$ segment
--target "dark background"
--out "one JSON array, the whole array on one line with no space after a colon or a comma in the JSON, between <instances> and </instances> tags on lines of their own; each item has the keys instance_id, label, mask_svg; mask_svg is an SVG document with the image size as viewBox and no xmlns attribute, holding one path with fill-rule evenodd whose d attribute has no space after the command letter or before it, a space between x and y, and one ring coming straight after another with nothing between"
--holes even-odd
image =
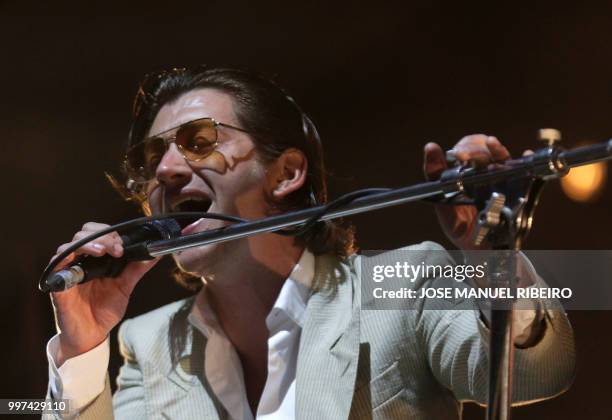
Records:
<instances>
[{"instance_id":1,"label":"dark background","mask_svg":"<svg viewBox=\"0 0 612 420\"><path fill-rule=\"evenodd\" d=\"M422 145L433 139L448 149L465 134L480 132L498 135L515 155L526 147L536 147L536 129L551 126L563 131L565 146L612 137L612 5L583 2L502 6L495 3L435 2L347 4L200 2L197 10L184 3L167 4L164 16L48 16L44 17L18 16L18 2L0 2L0 148L3 173L2 228L2 370L1 397L43 397L47 379L45 343L54 332L50 300L36 289L37 279L51 255L87 221L114 223L138 216L137 209L122 201L104 180L103 171L117 169L129 121L132 96L143 73L161 68L202 63L247 66L274 76L292 94L320 128L332 174L331 196L362 187L379 186L395 187L421 181ZM514 419L565 418L609 419L611 312L570 312L577 338L578 368L574 386L555 400L514 410ZM536 249L610 249L611 185L598 201L587 205L568 201L555 181L546 189L527 248ZM362 249L388 249L423 240L434 240L447 245L430 206L418 204L380 211L352 218ZM169 279L170 264L164 264L139 284L128 309L128 318L186 295ZM465 418L483 418L481 409L469 404ZM33 12L57 11L53 2ZM120 361L115 354L110 365L114 376ZM176 10L190 17L169 15ZM145 7L124 12L139 14Z\"/></svg>"}]
</instances>

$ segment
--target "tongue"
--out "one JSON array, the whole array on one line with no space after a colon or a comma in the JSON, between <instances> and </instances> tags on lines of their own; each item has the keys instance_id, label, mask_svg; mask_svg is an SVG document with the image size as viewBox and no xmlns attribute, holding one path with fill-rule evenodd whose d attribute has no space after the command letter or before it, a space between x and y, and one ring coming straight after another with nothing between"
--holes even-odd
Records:
<instances>
[{"instance_id":1,"label":"tongue","mask_svg":"<svg viewBox=\"0 0 612 420\"><path fill-rule=\"evenodd\" d=\"M194 232L198 224L203 220L205 219L201 218L182 229L181 234L183 235L187 235Z\"/></svg>"}]
</instances>

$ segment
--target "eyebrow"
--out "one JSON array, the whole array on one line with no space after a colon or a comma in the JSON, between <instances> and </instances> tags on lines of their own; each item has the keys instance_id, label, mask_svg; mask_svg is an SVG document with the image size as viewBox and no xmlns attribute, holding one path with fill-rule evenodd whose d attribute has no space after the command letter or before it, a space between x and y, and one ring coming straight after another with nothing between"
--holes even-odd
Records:
<instances>
[{"instance_id":1,"label":"eyebrow","mask_svg":"<svg viewBox=\"0 0 612 420\"><path fill-rule=\"evenodd\" d=\"M192 122L197 121L204 119L211 119L215 122L217 120L212 117L200 117L194 119L188 120L171 128L165 130L157 133L156 134L148 135L144 138L146 139L147 138L158 137L164 134L177 129L183 126Z\"/></svg>"}]
</instances>

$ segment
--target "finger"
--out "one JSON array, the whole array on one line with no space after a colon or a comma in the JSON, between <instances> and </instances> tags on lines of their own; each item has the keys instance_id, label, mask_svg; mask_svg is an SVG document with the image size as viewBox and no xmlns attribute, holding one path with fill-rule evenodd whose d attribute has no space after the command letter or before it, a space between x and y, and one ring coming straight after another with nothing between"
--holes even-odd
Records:
<instances>
[{"instance_id":1,"label":"finger","mask_svg":"<svg viewBox=\"0 0 612 420\"><path fill-rule=\"evenodd\" d=\"M474 134L463 137L453 148L458 159L464 161L472 161L479 165L483 165L498 160L502 161L506 159L510 156L506 148L501 144L497 138L483 134Z\"/></svg>"},{"instance_id":2,"label":"finger","mask_svg":"<svg viewBox=\"0 0 612 420\"><path fill-rule=\"evenodd\" d=\"M54 271L57 271L65 267L76 259L77 256L82 255L89 255L97 257L103 256L106 252L105 248L102 245L93 243L88 243L71 253L67 256L55 267ZM57 259L59 255L66 251L73 243L64 244L58 248L55 255L51 258L50 263L51 263Z\"/></svg>"},{"instance_id":3,"label":"finger","mask_svg":"<svg viewBox=\"0 0 612 420\"><path fill-rule=\"evenodd\" d=\"M95 239L87 244L85 245L92 244L101 245L105 251L115 257L120 257L122 254L122 239L117 235L113 235L109 234ZM80 231L75 234L73 238L73 242L81 240L90 236L93 232Z\"/></svg>"},{"instance_id":4,"label":"finger","mask_svg":"<svg viewBox=\"0 0 612 420\"><path fill-rule=\"evenodd\" d=\"M67 244L63 244L57 248L56 253L57 254L53 257L55 258L58 255L62 253L72 245L72 243L65 243Z\"/></svg>"},{"instance_id":5,"label":"finger","mask_svg":"<svg viewBox=\"0 0 612 420\"><path fill-rule=\"evenodd\" d=\"M471 161L480 166L493 162L504 161L510 158L510 154L506 147L502 145L496 137L479 134L467 136L460 140L454 148L457 159L464 161Z\"/></svg>"},{"instance_id":6,"label":"finger","mask_svg":"<svg viewBox=\"0 0 612 420\"><path fill-rule=\"evenodd\" d=\"M502 162L510 158L511 156L508 150L497 138L493 136L489 136L486 141L486 146L488 147L491 157L494 162Z\"/></svg>"},{"instance_id":7,"label":"finger","mask_svg":"<svg viewBox=\"0 0 612 420\"><path fill-rule=\"evenodd\" d=\"M94 222L88 222L83 225L81 230L85 231L96 232L106 229L110 227L110 225Z\"/></svg>"},{"instance_id":8,"label":"finger","mask_svg":"<svg viewBox=\"0 0 612 420\"><path fill-rule=\"evenodd\" d=\"M99 243L91 242L82 246L73 252L76 255L89 255L99 257L109 253L105 246Z\"/></svg>"},{"instance_id":9,"label":"finger","mask_svg":"<svg viewBox=\"0 0 612 420\"><path fill-rule=\"evenodd\" d=\"M457 143L454 147L460 147L473 145L486 146L486 141L489 136L485 134L472 134L463 137Z\"/></svg>"},{"instance_id":10,"label":"finger","mask_svg":"<svg viewBox=\"0 0 612 420\"><path fill-rule=\"evenodd\" d=\"M522 154L522 156L529 156L534 154L534 151L530 149L525 150Z\"/></svg>"},{"instance_id":11,"label":"finger","mask_svg":"<svg viewBox=\"0 0 612 420\"><path fill-rule=\"evenodd\" d=\"M84 232L88 232L92 234L111 227L107 224L98 223L94 222L88 222L83 225L82 230ZM104 235L103 237L110 237L119 241L121 240L121 237L115 230Z\"/></svg>"},{"instance_id":12,"label":"finger","mask_svg":"<svg viewBox=\"0 0 612 420\"><path fill-rule=\"evenodd\" d=\"M67 256L60 262L58 264L54 269L53 272L56 272L64 268L75 260L76 256L75 253L72 253ZM60 253L59 251L57 254L52 257L49 263L50 264L55 261Z\"/></svg>"},{"instance_id":13,"label":"finger","mask_svg":"<svg viewBox=\"0 0 612 420\"><path fill-rule=\"evenodd\" d=\"M441 147L437 143L429 142L424 147L424 173L427 180L434 180L439 178L442 173L448 166L445 158L445 154Z\"/></svg>"},{"instance_id":14,"label":"finger","mask_svg":"<svg viewBox=\"0 0 612 420\"><path fill-rule=\"evenodd\" d=\"M111 226L109 225L100 223L92 222L88 222L83 225L81 232L87 232L90 234L92 234L108 228ZM117 240L121 239L120 235L115 231L106 234L102 237L110 237Z\"/></svg>"},{"instance_id":15,"label":"finger","mask_svg":"<svg viewBox=\"0 0 612 420\"><path fill-rule=\"evenodd\" d=\"M470 144L456 145L453 150L457 159L464 162L469 161L475 162L478 165L485 165L490 162L491 158L491 154L488 148L484 145L476 144Z\"/></svg>"}]
</instances>

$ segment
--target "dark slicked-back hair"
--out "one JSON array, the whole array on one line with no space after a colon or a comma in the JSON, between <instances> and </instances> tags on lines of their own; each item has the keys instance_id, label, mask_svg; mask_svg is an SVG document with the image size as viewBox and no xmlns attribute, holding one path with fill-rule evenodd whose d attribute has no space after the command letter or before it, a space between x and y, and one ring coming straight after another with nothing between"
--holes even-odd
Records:
<instances>
[{"instance_id":1,"label":"dark slicked-back hair","mask_svg":"<svg viewBox=\"0 0 612 420\"><path fill-rule=\"evenodd\" d=\"M248 70L201 66L191 69L179 68L146 76L139 88L134 103L132 124L129 135L128 147L143 140L162 106L176 100L182 95L195 89L208 88L216 89L231 96L234 104L234 110L241 127L249 133L255 144L258 158L265 164L273 161L289 148L299 149L308 160L308 170L304 185L299 190L292 192L282 203L274 203L276 210L287 211L323 204L327 201L327 187L322 145L315 126L294 100L275 83L267 78ZM355 252L353 228L345 228L337 221L326 221L318 224L312 229L295 239L302 242L316 255L331 253L343 258ZM184 277L179 282L190 288L198 287ZM140 193L142 199L142 192L134 191L134 197Z\"/></svg>"}]
</instances>

